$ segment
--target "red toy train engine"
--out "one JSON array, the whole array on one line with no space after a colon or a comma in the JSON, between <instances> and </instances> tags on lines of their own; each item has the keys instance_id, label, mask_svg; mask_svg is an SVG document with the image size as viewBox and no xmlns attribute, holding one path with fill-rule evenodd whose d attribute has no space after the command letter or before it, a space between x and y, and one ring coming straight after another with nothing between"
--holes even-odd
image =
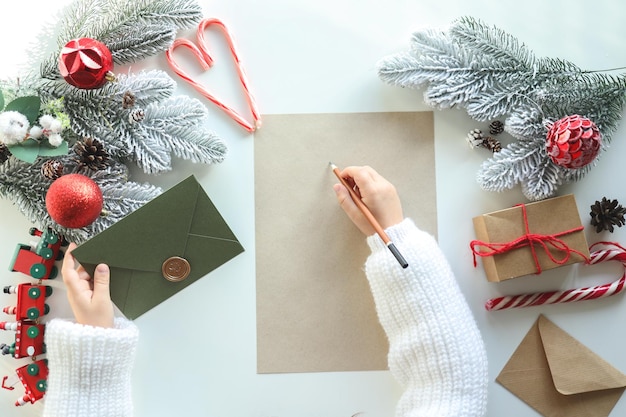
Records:
<instances>
[{"instance_id":1,"label":"red toy train engine","mask_svg":"<svg viewBox=\"0 0 626 417\"><path fill-rule=\"evenodd\" d=\"M11 271L23 273L37 279L52 279L56 277L58 273L58 269L55 265L55 261L62 259L63 255L60 248L66 245L65 240L60 236L50 229L42 231L32 227L29 232L30 235L40 237L39 242L33 245L18 244L10 266Z\"/></svg>"}]
</instances>

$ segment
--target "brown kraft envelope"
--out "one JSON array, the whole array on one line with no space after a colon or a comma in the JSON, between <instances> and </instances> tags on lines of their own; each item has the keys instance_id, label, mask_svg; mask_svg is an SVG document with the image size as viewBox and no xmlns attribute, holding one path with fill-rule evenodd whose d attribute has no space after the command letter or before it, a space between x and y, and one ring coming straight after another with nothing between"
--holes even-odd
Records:
<instances>
[{"instance_id":1,"label":"brown kraft envelope","mask_svg":"<svg viewBox=\"0 0 626 417\"><path fill-rule=\"evenodd\" d=\"M541 314L495 380L545 417L604 417L608 416L626 388L626 376Z\"/></svg>"},{"instance_id":2,"label":"brown kraft envelope","mask_svg":"<svg viewBox=\"0 0 626 417\"><path fill-rule=\"evenodd\" d=\"M388 342L378 320L363 265L370 251L364 237L339 207L332 186L338 181L328 165L331 161L341 169L348 165L370 165L395 185L401 197L405 215L413 218L422 229L436 235L436 203L433 112L395 112L391 113L307 114L263 115L264 125L255 135L255 197L257 301L257 369L259 373L387 370Z\"/></svg>"},{"instance_id":3,"label":"brown kraft envelope","mask_svg":"<svg viewBox=\"0 0 626 417\"><path fill-rule=\"evenodd\" d=\"M536 234L551 235L578 228L582 226L575 200L572 194L526 204L529 231ZM475 217L473 221L476 237L478 241L489 243L508 243L522 236L526 233L522 209L520 205ZM482 262L488 281L497 282L538 272L535 263L530 246L526 246L491 256L482 256ZM585 261L584 257L571 251L569 260L563 264L554 263L540 245L535 244L535 252L542 270L548 270L561 266ZM568 247L581 253L588 258L589 252L584 230L580 230L558 236ZM547 246L555 259L562 259L566 253Z\"/></svg>"}]
</instances>

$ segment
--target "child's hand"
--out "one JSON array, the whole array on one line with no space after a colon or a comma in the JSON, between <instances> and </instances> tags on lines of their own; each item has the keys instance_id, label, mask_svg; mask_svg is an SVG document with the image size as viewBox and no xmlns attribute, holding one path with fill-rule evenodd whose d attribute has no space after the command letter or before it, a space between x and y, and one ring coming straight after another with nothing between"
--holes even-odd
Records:
<instances>
[{"instance_id":1,"label":"child's hand","mask_svg":"<svg viewBox=\"0 0 626 417\"><path fill-rule=\"evenodd\" d=\"M358 167L352 166L342 170L340 174L353 189L374 216L383 229L399 223L403 220L403 213L399 197L394 186L369 166ZM333 186L341 207L360 230L367 236L374 234L374 229L353 201L348 191L342 184L338 183Z\"/></svg>"},{"instance_id":2,"label":"child's hand","mask_svg":"<svg viewBox=\"0 0 626 417\"><path fill-rule=\"evenodd\" d=\"M65 254L62 267L62 276L67 288L69 302L78 323L91 326L112 328L114 325L114 312L109 290L110 276L109 268L106 264L101 264L96 267L93 280L80 264L76 261L71 252L76 246L73 242L69 247Z\"/></svg>"}]
</instances>

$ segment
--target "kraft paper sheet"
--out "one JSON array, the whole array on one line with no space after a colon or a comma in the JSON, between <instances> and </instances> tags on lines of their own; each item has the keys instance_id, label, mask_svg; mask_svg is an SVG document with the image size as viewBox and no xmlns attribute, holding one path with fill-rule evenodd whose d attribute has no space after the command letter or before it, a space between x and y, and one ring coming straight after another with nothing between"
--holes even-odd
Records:
<instances>
[{"instance_id":1,"label":"kraft paper sheet","mask_svg":"<svg viewBox=\"0 0 626 417\"><path fill-rule=\"evenodd\" d=\"M255 135L256 274L257 280L257 371L263 373L379 370L387 369L388 342L376 316L375 307L363 269L369 250L363 236L339 207L332 186L338 181L328 166L330 161L342 168L349 165L370 165L395 185L401 197L405 216L413 218L419 227L436 235L436 196L433 112L380 113L263 115L263 126Z\"/></svg>"}]
</instances>

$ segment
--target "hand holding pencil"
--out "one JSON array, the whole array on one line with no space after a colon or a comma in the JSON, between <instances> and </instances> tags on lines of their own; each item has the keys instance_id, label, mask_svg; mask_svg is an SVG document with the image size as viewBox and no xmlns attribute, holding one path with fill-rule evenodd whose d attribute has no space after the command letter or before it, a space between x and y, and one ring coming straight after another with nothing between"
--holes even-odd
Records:
<instances>
[{"instance_id":1,"label":"hand holding pencil","mask_svg":"<svg viewBox=\"0 0 626 417\"><path fill-rule=\"evenodd\" d=\"M340 170L334 164L330 163L331 168L340 181L334 188L339 204L356 226L367 236L377 233L389 248L403 268L409 266L383 230L401 222L404 218L401 203L395 188L392 184L370 167L366 166L361 167L353 166Z\"/></svg>"}]
</instances>

